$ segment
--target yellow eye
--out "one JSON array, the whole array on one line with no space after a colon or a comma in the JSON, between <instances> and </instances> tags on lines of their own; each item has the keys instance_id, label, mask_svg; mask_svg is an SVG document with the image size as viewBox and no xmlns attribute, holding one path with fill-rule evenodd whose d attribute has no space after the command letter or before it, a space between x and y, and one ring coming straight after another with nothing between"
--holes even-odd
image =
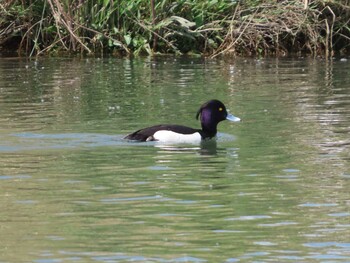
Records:
<instances>
[{"instance_id":1,"label":"yellow eye","mask_svg":"<svg viewBox=\"0 0 350 263\"><path fill-rule=\"evenodd\" d=\"M221 106L219 109L220 112L224 110L223 109Z\"/></svg>"}]
</instances>

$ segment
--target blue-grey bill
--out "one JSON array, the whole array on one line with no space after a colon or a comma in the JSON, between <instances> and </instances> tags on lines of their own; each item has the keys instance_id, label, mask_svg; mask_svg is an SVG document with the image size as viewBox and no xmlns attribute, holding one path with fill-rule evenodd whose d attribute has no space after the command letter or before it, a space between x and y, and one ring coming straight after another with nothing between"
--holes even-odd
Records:
<instances>
[{"instance_id":1,"label":"blue-grey bill","mask_svg":"<svg viewBox=\"0 0 350 263\"><path fill-rule=\"evenodd\" d=\"M228 120L234 122L239 122L242 120L240 118L235 116L231 114L228 114L226 118Z\"/></svg>"}]
</instances>

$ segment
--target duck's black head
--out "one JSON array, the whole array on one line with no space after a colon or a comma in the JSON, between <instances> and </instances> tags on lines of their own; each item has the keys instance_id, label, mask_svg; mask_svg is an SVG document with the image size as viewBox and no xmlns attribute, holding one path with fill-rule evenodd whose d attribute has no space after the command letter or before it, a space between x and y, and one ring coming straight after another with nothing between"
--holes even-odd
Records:
<instances>
[{"instance_id":1,"label":"duck's black head","mask_svg":"<svg viewBox=\"0 0 350 263\"><path fill-rule=\"evenodd\" d=\"M231 114L228 113L225 106L221 101L217 100L210 100L202 105L198 111L196 115L197 120L200 117L201 124L203 133L205 133L206 137L210 137L210 138L215 136L217 132L217 127L218 123L224 120L228 120L231 121L236 122L240 121L240 118L236 117Z\"/></svg>"}]
</instances>

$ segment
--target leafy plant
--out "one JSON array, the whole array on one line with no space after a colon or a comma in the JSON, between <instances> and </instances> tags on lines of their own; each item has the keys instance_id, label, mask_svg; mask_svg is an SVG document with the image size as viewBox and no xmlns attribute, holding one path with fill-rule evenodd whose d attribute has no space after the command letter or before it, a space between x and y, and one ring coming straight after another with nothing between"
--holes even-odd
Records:
<instances>
[{"instance_id":1,"label":"leafy plant","mask_svg":"<svg viewBox=\"0 0 350 263\"><path fill-rule=\"evenodd\" d=\"M350 31L349 27L350 15L349 8L341 1L330 2L318 0L312 1L307 9L298 1L249 0L243 2L236 0L133 0L86 0L82 1L58 0L3 0L0 5L0 46L12 45L17 43L17 47L29 55L38 55L48 52L81 52L85 53L102 52L115 52L125 55L133 54L178 53L195 52L214 56L230 53L239 53L263 55L269 53L282 54L294 50L301 50L316 54L325 51L332 53L333 48L344 49L350 46Z\"/></svg>"}]
</instances>

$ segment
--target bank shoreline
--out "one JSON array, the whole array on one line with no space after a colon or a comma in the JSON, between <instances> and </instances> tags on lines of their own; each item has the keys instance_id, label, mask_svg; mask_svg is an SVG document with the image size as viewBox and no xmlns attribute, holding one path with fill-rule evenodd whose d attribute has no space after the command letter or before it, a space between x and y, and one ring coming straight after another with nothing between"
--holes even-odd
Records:
<instances>
[{"instance_id":1,"label":"bank shoreline","mask_svg":"<svg viewBox=\"0 0 350 263\"><path fill-rule=\"evenodd\" d=\"M108 1L79 1L57 0L37 1L26 3L28 1L6 0L0 5L0 53L10 51L26 56L51 55L67 53L99 54L106 53L120 56L164 54L194 54L212 57L223 55L266 56L285 56L291 54L308 54L314 56L323 56L346 55L350 53L350 8L349 1L307 1L247 1L243 3L234 1L183 1L175 2L151 0L139 0L132 3L128 0Z\"/></svg>"}]
</instances>

